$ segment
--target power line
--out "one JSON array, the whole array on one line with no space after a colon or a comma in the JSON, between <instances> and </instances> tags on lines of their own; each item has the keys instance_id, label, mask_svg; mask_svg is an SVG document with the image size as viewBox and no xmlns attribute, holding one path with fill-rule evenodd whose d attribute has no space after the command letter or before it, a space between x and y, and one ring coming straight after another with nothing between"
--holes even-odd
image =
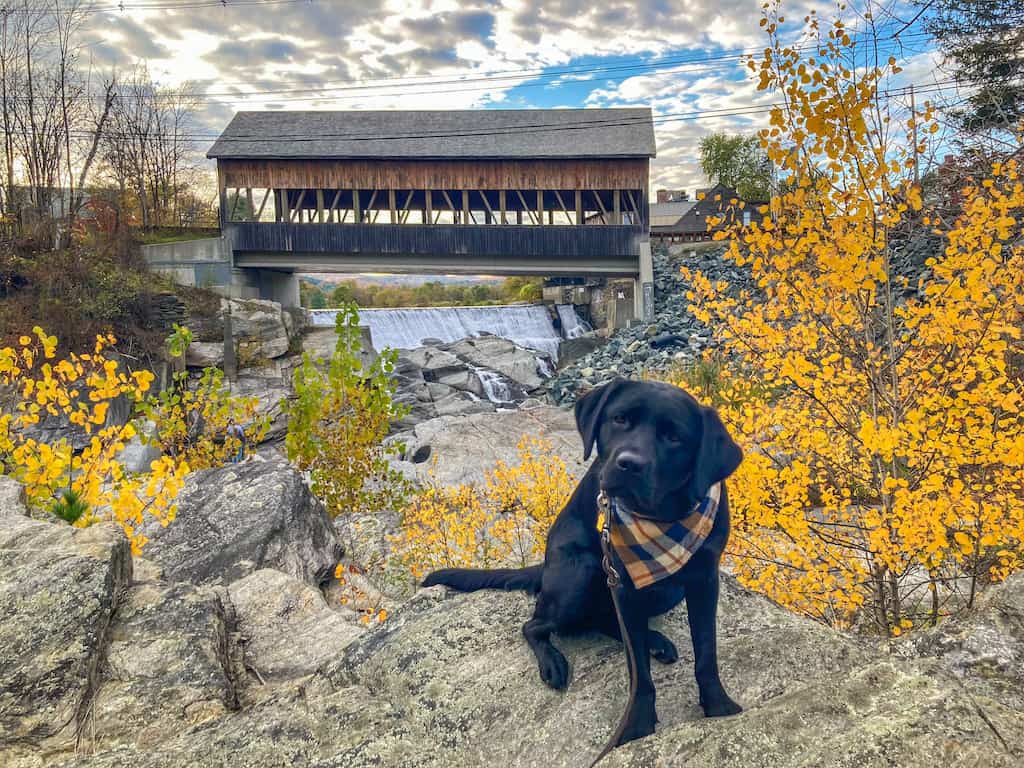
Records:
<instances>
[{"instance_id":1,"label":"power line","mask_svg":"<svg viewBox=\"0 0 1024 768\"><path fill-rule=\"evenodd\" d=\"M551 70L540 67L500 71L477 76L464 76L439 80L433 75L378 78L368 81L357 80L345 85L325 85L302 88L280 88L241 92L211 91L188 95L192 101L219 101L223 98L237 102L256 97L302 94L293 98L276 98L275 102L334 101L362 98L358 95L319 97L313 95L337 92L372 91L378 97L402 97L410 92L381 92L381 89L471 85L467 88L445 88L439 91L415 90L414 95L420 95L487 90L496 84L524 79L544 80L576 75L589 75L605 73L653 71L671 73L684 71L681 67L692 66L711 70L737 63L761 50L752 48L725 51L712 55L676 57L656 62L649 62L566 67ZM123 10L128 8L171 9L187 9L199 7L246 5L273 5L312 1L307 0L209 0L187 0L183 3L164 2L121 4L114 6L91 6L88 10ZM915 32L898 39L905 28L877 42L901 42L907 38L929 37L926 32ZM128 98L140 100L165 100L177 97L158 93L148 94L127 94ZM816 50L819 45L812 43L798 45L795 41L791 45L798 51ZM851 30L853 39L863 36L875 37L881 30L858 32ZM517 87L548 87L564 83L519 83ZM6 9L7 13L17 12L21 9Z\"/></svg>"},{"instance_id":2,"label":"power line","mask_svg":"<svg viewBox=\"0 0 1024 768\"><path fill-rule=\"evenodd\" d=\"M328 85L306 88L293 88L273 89L243 92L204 92L202 98L223 96L237 99L252 96L304 93L320 93L338 91L371 90L384 88L453 85L481 82L493 83L511 80L549 78L577 75L640 70L667 70L688 65L714 64L716 69L721 63L737 63L749 56L762 52L763 48L751 48L727 51L711 56L683 57L645 63L585 66L552 70L539 67L485 74L477 77L467 76L443 80L431 80L419 83L406 78L393 78L398 81L396 85L387 85L388 78L372 81L354 81L354 84L333 86ZM795 49L803 52L817 50L818 46L809 44ZM913 33L910 37L928 37L927 33Z\"/></svg>"},{"instance_id":3,"label":"power line","mask_svg":"<svg viewBox=\"0 0 1024 768\"><path fill-rule=\"evenodd\" d=\"M237 93L219 92L165 94L156 91L146 94L134 93L120 94L119 98L126 100L159 102L164 101L217 102L228 101L236 103L252 98L285 94L308 94L289 98L272 98L273 103L313 102L318 103L362 99L367 98L367 94L320 96L314 94L338 91L371 91L370 98L395 98L480 91L489 90L501 82L516 81L526 76L507 75L498 77L488 75L475 78L470 77L420 82L402 81L393 85L382 85L372 82L358 81L356 85L277 89ZM516 88L551 87L563 87L567 82L532 82L534 80L556 79L565 75L646 70L661 75L698 71L728 71L757 51L750 50L746 53L733 53L714 56L677 59L648 64L604 65L552 71L522 70L539 73L529 77L531 82L516 83ZM455 86L469 83L471 88L446 87L434 90L418 90L422 87ZM818 50L818 45L808 45L793 49L804 52ZM90 100L90 96L83 94L70 100ZM624 74L607 79L620 80L634 75ZM9 97L9 100L24 101L26 97ZM926 33L914 33L918 37L926 37ZM391 88L402 88L397 91L386 91Z\"/></svg>"},{"instance_id":4,"label":"power line","mask_svg":"<svg viewBox=\"0 0 1024 768\"><path fill-rule=\"evenodd\" d=\"M501 82L521 80L520 76L487 77L426 81L422 83L403 81L394 85L382 85L367 83L343 86L319 86L307 88L289 88L233 93L228 91L196 93L127 93L118 95L122 100L159 102L176 101L221 103L225 101L236 103L250 98L283 94L308 94L284 98L267 99L275 103L311 102L318 103L369 98L400 98L406 96L458 93L489 90ZM554 71L526 70L522 72L538 72L530 80L556 79L568 75L649 70L660 76L696 72L730 71L747 56L757 52L751 49L744 53L725 53L714 56L673 59L640 65L612 65ZM364 94L320 96L314 94L338 91L374 91L382 88L402 88L402 90ZM517 88L562 87L566 82L528 82L515 84ZM453 86L471 83L469 88L444 87L432 90L419 90L420 87ZM92 100L89 94L70 97L69 102ZM8 96L9 101L27 101L26 96ZM795 50L802 51L817 50L817 45L808 45ZM621 75L608 80L622 80L632 75Z\"/></svg>"},{"instance_id":5,"label":"power line","mask_svg":"<svg viewBox=\"0 0 1024 768\"><path fill-rule=\"evenodd\" d=\"M320 96L314 94L332 91L373 90L379 86L367 85L302 90L296 89L273 91L214 94L206 93L197 96L201 101L226 99L235 102L282 93L288 94L305 93L309 95L266 99L274 103L315 102L331 102L364 99L369 97L365 94ZM473 92L490 90L502 81L514 81L521 78L503 77L490 79L458 80L449 81L451 86L479 82L483 84L466 87L451 87L428 90L415 90L415 85L407 86L399 91L391 92L383 90L370 93L369 98L384 98ZM659 75L680 74L693 71L700 72L727 71L742 63L744 56L732 57L729 67L707 63L692 62L687 65L653 65L643 68ZM518 88L564 86L567 82L526 82L514 84ZM634 75L618 75L607 79L621 80ZM425 83L424 86L444 86L445 81L433 83ZM556 77L545 73L532 79ZM642 69L637 65L629 69ZM396 86L382 86L383 89Z\"/></svg>"},{"instance_id":6,"label":"power line","mask_svg":"<svg viewBox=\"0 0 1024 768\"><path fill-rule=\"evenodd\" d=\"M145 133L144 138L176 138L182 141L218 140L227 143L234 142L255 143L274 142L302 143L335 140L356 142L371 141L397 141L535 134L627 127L647 123L648 117L638 117L599 119L566 125L557 123L534 123L486 131L428 132L384 135L361 133L322 133L314 137L297 137L290 135L256 134L222 137L218 134L181 133L177 134L159 133ZM782 101L740 108L669 113L654 116L649 120L656 125L680 121L751 116L770 113L773 109L785 106ZM955 78L921 85L912 85L877 91L884 98L897 98L908 95L913 88L917 94L937 93L961 85ZM109 138L128 139L143 137L137 134L104 130L103 135ZM90 137L95 134L89 130L74 133L80 136Z\"/></svg>"},{"instance_id":7,"label":"power line","mask_svg":"<svg viewBox=\"0 0 1024 768\"><path fill-rule=\"evenodd\" d=\"M487 91L506 81L514 81L521 78L507 76L498 78L485 77L424 82L422 87L450 85L448 87L420 90L420 84L406 83L404 87L397 85L376 86L371 84L346 86L253 91L241 93L219 92L191 93L187 92L163 93L156 91L149 93L119 93L118 98L124 101L159 103L239 103L249 99L270 96L276 98L262 99L274 103L324 103L375 98L401 99L406 97ZM591 72L646 69L659 76L696 72L730 71L748 54L742 54L702 59L691 59L684 64L666 63L591 68ZM544 82L543 79L562 77L559 72L537 74L532 80L543 80L538 82L515 83L515 88L564 87L568 82ZM315 94L331 91L355 91L365 91L369 93L343 95L319 96ZM95 97L85 93L68 98L69 103L91 101ZM8 101L23 103L29 100L24 96L9 96ZM622 74L608 79L620 81L634 75ZM482 83L464 88L452 87L461 83ZM275 95L288 93L307 95L280 98ZM403 88L395 91L375 90L379 88ZM818 46L807 46L804 50L816 50ZM572 73L582 73L588 70L580 69Z\"/></svg>"},{"instance_id":8,"label":"power line","mask_svg":"<svg viewBox=\"0 0 1024 768\"><path fill-rule=\"evenodd\" d=\"M313 0L187 0L181 3L159 2L148 3L124 2L112 5L103 5L83 4L76 8L68 8L64 10L75 16L83 16L101 13L111 13L135 10L188 10L211 7L231 8L249 6L269 6L303 4L312 4ZM0 10L0 16L41 16L51 13L49 8L44 9L11 7L4 5Z\"/></svg>"}]
</instances>

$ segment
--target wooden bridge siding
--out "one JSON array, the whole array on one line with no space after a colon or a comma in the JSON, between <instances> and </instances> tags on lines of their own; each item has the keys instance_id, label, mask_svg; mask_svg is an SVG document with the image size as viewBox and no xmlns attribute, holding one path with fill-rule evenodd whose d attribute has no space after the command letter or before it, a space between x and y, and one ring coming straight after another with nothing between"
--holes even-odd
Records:
<instances>
[{"instance_id":1,"label":"wooden bridge siding","mask_svg":"<svg viewBox=\"0 0 1024 768\"><path fill-rule=\"evenodd\" d=\"M353 189L518 190L579 190L648 189L649 163L647 159L553 160L504 161L499 160L449 161L414 160L235 160L219 159L218 166L221 188Z\"/></svg>"},{"instance_id":2,"label":"wooden bridge siding","mask_svg":"<svg viewBox=\"0 0 1024 768\"><path fill-rule=\"evenodd\" d=\"M466 254L513 258L556 258L638 256L640 233L636 227L626 225L614 226L577 227L572 225L534 226L500 225L483 226L438 224L430 226L418 226L379 224L316 224L249 222L234 222L226 225L235 252L373 254L395 254L437 257Z\"/></svg>"}]
</instances>

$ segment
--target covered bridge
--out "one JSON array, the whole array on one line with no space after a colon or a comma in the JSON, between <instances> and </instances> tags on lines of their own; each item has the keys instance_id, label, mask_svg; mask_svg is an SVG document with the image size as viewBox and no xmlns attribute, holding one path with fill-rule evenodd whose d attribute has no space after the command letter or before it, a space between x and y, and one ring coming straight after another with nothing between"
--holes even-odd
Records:
<instances>
[{"instance_id":1,"label":"covered bridge","mask_svg":"<svg viewBox=\"0 0 1024 768\"><path fill-rule=\"evenodd\" d=\"M643 283L636 314L650 314L653 297L648 230L649 163L656 150L650 109L587 110L362 111L238 112L207 154L217 161L222 227L236 268L284 271L503 274L628 277Z\"/></svg>"}]
</instances>

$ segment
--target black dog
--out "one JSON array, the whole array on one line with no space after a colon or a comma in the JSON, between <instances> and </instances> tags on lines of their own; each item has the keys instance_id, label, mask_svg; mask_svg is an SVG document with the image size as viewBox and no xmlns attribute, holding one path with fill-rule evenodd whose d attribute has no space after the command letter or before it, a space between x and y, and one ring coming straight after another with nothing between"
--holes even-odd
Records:
<instances>
[{"instance_id":1,"label":"black dog","mask_svg":"<svg viewBox=\"0 0 1024 768\"><path fill-rule=\"evenodd\" d=\"M464 592L487 588L521 589L539 593L533 617L522 630L537 659L542 680L559 690L568 685L569 667L564 655L551 643L551 634L595 629L620 640L620 631L603 568L595 502L601 489L635 514L663 521L682 519L714 486L734 472L743 456L712 409L703 407L681 389L665 384L616 380L589 393L576 403L575 414L587 460L596 442L597 458L550 529L543 565L520 569L481 570L447 569L434 572L423 581L424 586L443 584ZM666 664L678 659L676 646L660 632L648 628L648 620L673 608L686 596L701 706L708 717L731 715L742 711L726 692L719 678L716 647L716 617L719 589L719 562L729 534L728 506L724 488L712 530L688 562L676 573L639 590L624 576L618 594L624 621L637 658L638 689L619 744L653 733L657 719L649 655ZM622 561L614 556L616 570L624 574Z\"/></svg>"}]
</instances>

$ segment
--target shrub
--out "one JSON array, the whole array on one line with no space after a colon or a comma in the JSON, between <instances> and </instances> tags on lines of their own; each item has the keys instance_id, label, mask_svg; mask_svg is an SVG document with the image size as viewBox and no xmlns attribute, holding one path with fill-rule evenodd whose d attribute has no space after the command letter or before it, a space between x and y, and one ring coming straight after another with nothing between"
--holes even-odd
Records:
<instances>
[{"instance_id":1,"label":"shrub","mask_svg":"<svg viewBox=\"0 0 1024 768\"><path fill-rule=\"evenodd\" d=\"M293 376L294 398L284 404L289 421L286 447L288 458L310 474L313 493L324 501L332 517L346 512L367 513L400 508L405 502L408 487L401 475L391 467L388 458L400 454L401 444L384 445L392 420L405 416L406 410L392 402L396 385L390 377L398 353L385 349L365 371L359 355L362 349L357 308L350 303L338 311L336 321L338 339L333 355L326 365L318 364L307 352Z\"/></svg>"},{"instance_id":2,"label":"shrub","mask_svg":"<svg viewBox=\"0 0 1024 768\"><path fill-rule=\"evenodd\" d=\"M554 454L550 440L524 437L518 444L518 463L512 466L500 461L485 476L482 486L464 484L446 487L431 483L403 510L400 531L392 540L396 553L417 580L435 568L464 567L525 566L542 558L548 530L572 493L575 482L560 457Z\"/></svg>"},{"instance_id":3,"label":"shrub","mask_svg":"<svg viewBox=\"0 0 1024 768\"><path fill-rule=\"evenodd\" d=\"M173 501L189 468L184 459L167 456L155 460L148 476L129 476L116 457L137 431L132 423L106 426L110 405L121 397L138 404L146 395L154 376L148 371L125 372L116 360L109 359L104 352L116 342L112 336L97 336L92 353L73 354L56 361L57 338L36 327L34 337L22 336L16 346L0 348L0 384L16 395L13 407L0 410L0 469L24 484L31 508L51 511L81 527L106 518L118 521L130 539L137 554L147 539L136 530L148 516L166 525L175 517ZM64 419L87 436L87 445L76 452L66 436L47 443L33 435L42 419Z\"/></svg>"},{"instance_id":4,"label":"shrub","mask_svg":"<svg viewBox=\"0 0 1024 768\"><path fill-rule=\"evenodd\" d=\"M223 370L207 366L196 379L184 370L173 374L171 386L159 393L148 397L139 404L139 413L155 424L155 436L149 440L169 456L185 461L192 471L222 466L239 451L239 439L227 436L228 426L233 423L243 426L247 446L263 441L270 426L270 417L258 411L259 401L256 397L234 395L224 380ZM183 358L192 337L188 329L176 325L174 333L167 340L168 353L173 358Z\"/></svg>"},{"instance_id":5,"label":"shrub","mask_svg":"<svg viewBox=\"0 0 1024 768\"><path fill-rule=\"evenodd\" d=\"M85 502L77 493L72 490L66 490L60 498L53 502L49 509L51 514L71 524L75 523L85 515L88 511L88 506Z\"/></svg>"},{"instance_id":6,"label":"shrub","mask_svg":"<svg viewBox=\"0 0 1024 768\"><path fill-rule=\"evenodd\" d=\"M139 553L147 538L137 530L148 516L168 525L175 517L174 501L188 472L201 467L219 466L238 450L238 442L222 437L229 419L248 424L247 437L255 443L265 434L268 420L255 415L257 400L232 396L219 371L207 368L193 387L184 373L176 374L172 388L153 396L149 391L154 375L148 371L128 372L107 353L116 341L112 335L97 337L92 353L73 354L56 361L57 338L36 327L33 337L20 337L17 346L0 348L0 386L15 396L12 407L0 409L0 469L24 484L31 508L54 515L80 528L109 518L121 524L132 543L133 552ZM148 473L133 475L117 460L126 443L139 433L135 422L107 425L109 410L115 399L128 399L135 414L156 422L156 437L150 438L164 453L151 463ZM76 450L67 436L47 442L39 438L38 428L44 419L59 419L88 436L86 447ZM171 339L171 351L182 355L189 339L188 330L179 328ZM188 434L198 415L206 428Z\"/></svg>"},{"instance_id":7,"label":"shrub","mask_svg":"<svg viewBox=\"0 0 1024 768\"><path fill-rule=\"evenodd\" d=\"M20 334L31 335L30 329L37 324L59 338L63 345L62 352L88 347L97 334L114 333L138 355L158 348L162 334L158 331L159 320L152 308L152 296L168 285L164 278L149 272L139 257L128 252L117 242L105 241L93 247L74 246L58 251L32 246L17 248L9 242L0 242L0 335L1 341L15 341Z\"/></svg>"},{"instance_id":8,"label":"shrub","mask_svg":"<svg viewBox=\"0 0 1024 768\"><path fill-rule=\"evenodd\" d=\"M784 191L772 199L771 217L745 228L733 226L727 258L749 267L765 297L733 296L698 273L689 273L694 314L718 330L727 362L723 372L723 417L746 448L746 458L730 487L735 524L729 559L741 581L795 610L839 627L865 620L881 631L897 634L972 603L979 584L1003 578L1024 564L1024 387L1007 362L1019 352L1024 304L1024 254L1020 222L1024 193L1017 158L992 164L989 177L962 190L962 214L953 222L926 208L912 171L925 159L938 125L928 102L901 122L881 92L884 79L901 71L893 58L884 66L852 67L861 53L839 21L824 31L814 15L807 18L817 49L811 53L779 43L774 17L765 20L771 40L762 60L750 62L762 89L777 90L785 106L774 107L760 142L782 174ZM928 230L943 243L928 262L930 280L920 287L897 275L894 244Z\"/></svg>"}]
</instances>

